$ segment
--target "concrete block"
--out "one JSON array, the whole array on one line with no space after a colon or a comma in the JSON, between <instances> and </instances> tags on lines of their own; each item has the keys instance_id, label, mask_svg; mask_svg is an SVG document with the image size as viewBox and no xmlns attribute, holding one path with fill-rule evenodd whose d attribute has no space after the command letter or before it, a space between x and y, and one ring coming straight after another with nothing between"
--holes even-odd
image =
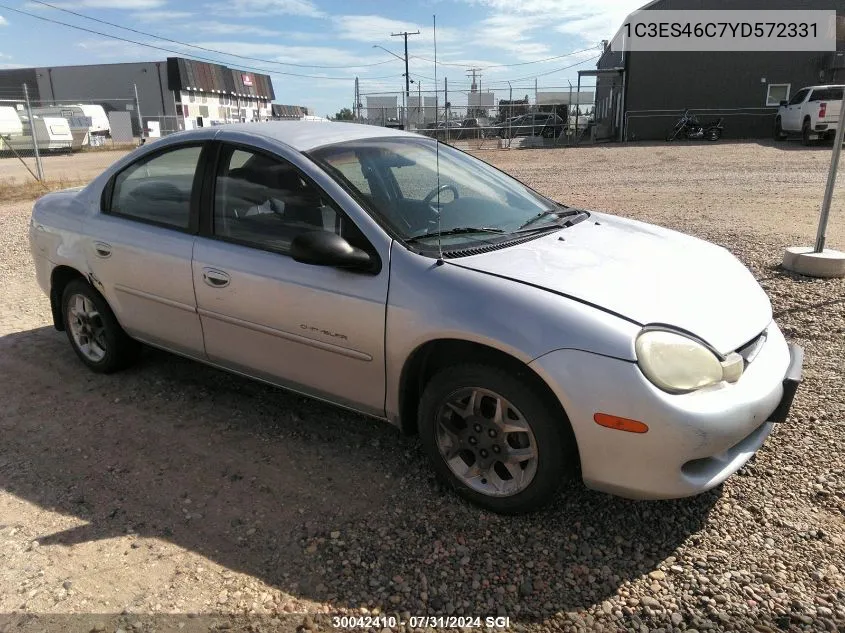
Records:
<instances>
[{"instance_id":1,"label":"concrete block","mask_svg":"<svg viewBox=\"0 0 845 633\"><path fill-rule=\"evenodd\" d=\"M820 253L814 253L813 247L791 247L786 250L783 260L783 268L802 275L821 278L845 278L845 253L836 250L826 249Z\"/></svg>"}]
</instances>

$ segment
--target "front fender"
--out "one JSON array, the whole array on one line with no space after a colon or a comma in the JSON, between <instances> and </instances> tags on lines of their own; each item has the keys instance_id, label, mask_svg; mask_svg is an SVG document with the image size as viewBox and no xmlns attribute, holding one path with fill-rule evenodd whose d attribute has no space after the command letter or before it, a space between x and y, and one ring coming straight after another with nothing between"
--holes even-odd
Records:
<instances>
[{"instance_id":1,"label":"front fender","mask_svg":"<svg viewBox=\"0 0 845 633\"><path fill-rule=\"evenodd\" d=\"M387 307L385 336L387 389L386 410L389 418L398 417L402 370L416 349L433 340L450 339L478 343L502 352L526 364L543 355L558 349L579 349L606 356L634 360L634 340L640 327L612 314L541 289L514 281L498 278L446 262L439 266L434 259L415 254L397 243L392 250L390 285Z\"/></svg>"}]
</instances>

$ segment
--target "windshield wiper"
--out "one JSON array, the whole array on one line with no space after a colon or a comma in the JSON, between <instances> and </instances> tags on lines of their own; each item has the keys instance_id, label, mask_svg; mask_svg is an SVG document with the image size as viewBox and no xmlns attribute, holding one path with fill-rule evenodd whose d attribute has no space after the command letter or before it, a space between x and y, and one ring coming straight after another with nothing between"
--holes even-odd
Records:
<instances>
[{"instance_id":1,"label":"windshield wiper","mask_svg":"<svg viewBox=\"0 0 845 633\"><path fill-rule=\"evenodd\" d=\"M454 228L435 231L413 236L405 240L406 243L411 243L428 238L473 233L494 233L499 234L507 232L503 229L491 227L456 227Z\"/></svg>"},{"instance_id":2,"label":"windshield wiper","mask_svg":"<svg viewBox=\"0 0 845 633\"><path fill-rule=\"evenodd\" d=\"M562 228L573 225L588 215L587 212L579 209L571 209L567 208L563 210L548 210L541 213L530 219L519 227L515 232L518 233L526 230L540 230L540 228ZM561 224L555 223L535 229L529 229L530 226L553 215L557 218L570 218ZM583 216L580 220L578 216Z\"/></svg>"}]
</instances>

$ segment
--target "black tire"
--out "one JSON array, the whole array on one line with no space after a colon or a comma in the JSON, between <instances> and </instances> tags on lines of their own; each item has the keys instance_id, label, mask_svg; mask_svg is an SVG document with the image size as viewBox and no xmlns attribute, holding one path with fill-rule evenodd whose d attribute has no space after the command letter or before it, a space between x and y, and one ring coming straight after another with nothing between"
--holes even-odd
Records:
<instances>
[{"instance_id":1,"label":"black tire","mask_svg":"<svg viewBox=\"0 0 845 633\"><path fill-rule=\"evenodd\" d=\"M707 140L712 141L716 141L720 140L722 133L721 129L715 128L708 131L706 135Z\"/></svg>"},{"instance_id":2,"label":"black tire","mask_svg":"<svg viewBox=\"0 0 845 633\"><path fill-rule=\"evenodd\" d=\"M551 501L562 482L576 472L577 448L568 421L547 404L546 396L526 378L493 366L474 364L453 366L443 369L430 380L423 391L419 409L418 426L422 444L438 474L452 486L462 497L483 508L502 514L517 514L535 511ZM536 471L532 480L524 489L510 496L491 496L470 488L450 468L437 445L437 432L440 412L449 398L460 389L478 388L495 392L506 399L522 413L534 436L537 453Z\"/></svg>"},{"instance_id":3,"label":"black tire","mask_svg":"<svg viewBox=\"0 0 845 633\"><path fill-rule=\"evenodd\" d=\"M805 146L812 146L811 129L810 123L807 119L804 123L802 127L802 144Z\"/></svg>"},{"instance_id":4,"label":"black tire","mask_svg":"<svg viewBox=\"0 0 845 633\"><path fill-rule=\"evenodd\" d=\"M84 280L76 279L67 284L62 296L62 313L65 329L71 346L79 358L88 368L97 373L111 373L127 367L137 359L140 349L140 344L125 333L105 299L89 284ZM71 314L70 305L71 299L80 294L96 308L98 323L102 324L102 338L105 353L100 360L92 360L80 347L74 337L71 325Z\"/></svg>"},{"instance_id":5,"label":"black tire","mask_svg":"<svg viewBox=\"0 0 845 633\"><path fill-rule=\"evenodd\" d=\"M785 140L786 136L783 132L782 125L782 120L778 117L775 122L774 131L774 140L779 141Z\"/></svg>"}]
</instances>

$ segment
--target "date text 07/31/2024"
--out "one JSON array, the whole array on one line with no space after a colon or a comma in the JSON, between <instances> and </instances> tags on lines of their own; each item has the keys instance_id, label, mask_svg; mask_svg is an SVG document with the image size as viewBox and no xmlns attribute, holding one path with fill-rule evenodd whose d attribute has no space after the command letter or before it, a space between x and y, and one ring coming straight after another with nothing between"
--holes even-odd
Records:
<instances>
[{"instance_id":1,"label":"date text 07/31/2024","mask_svg":"<svg viewBox=\"0 0 845 633\"><path fill-rule=\"evenodd\" d=\"M357 628L366 629L384 627L410 626L412 628L474 628L483 626L489 628L505 629L509 628L509 616L489 616L485 617L473 616L411 616L406 618L384 615L370 615L366 616L332 616L332 627L343 629L353 629Z\"/></svg>"}]
</instances>

